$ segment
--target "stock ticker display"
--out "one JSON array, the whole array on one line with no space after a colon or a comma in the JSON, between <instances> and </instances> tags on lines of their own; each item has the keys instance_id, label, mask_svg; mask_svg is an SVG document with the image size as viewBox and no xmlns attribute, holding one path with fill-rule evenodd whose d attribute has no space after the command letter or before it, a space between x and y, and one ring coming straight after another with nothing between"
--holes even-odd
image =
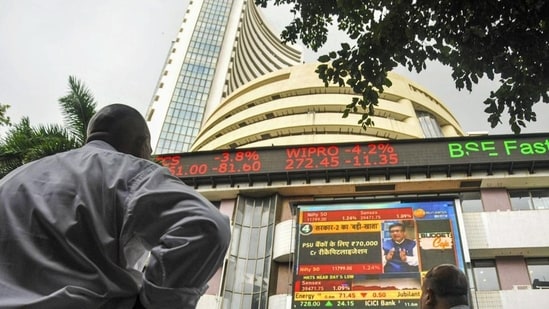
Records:
<instances>
[{"instance_id":1,"label":"stock ticker display","mask_svg":"<svg viewBox=\"0 0 549 309\"><path fill-rule=\"evenodd\" d=\"M433 165L467 164L509 162L520 162L540 160L549 160L549 136L541 134L518 136L486 136L454 139L414 140L403 140L322 145L310 145L283 147L268 147L245 149L239 149L160 155L155 157L176 176L185 178L235 175L242 174L312 172L338 170L374 169Z\"/></svg>"},{"instance_id":2,"label":"stock ticker display","mask_svg":"<svg viewBox=\"0 0 549 309\"><path fill-rule=\"evenodd\" d=\"M391 201L375 203L298 205L297 210L296 255L295 253L292 304L294 308L419 308L422 275L432 267L442 263L452 263L464 269L463 250L457 223L455 202L451 199L441 201L415 201L411 202ZM404 267L390 267L386 258L387 250L399 245L392 241L389 228L396 223L403 224L407 241L400 250L407 251L407 258L412 265L405 264Z\"/></svg>"}]
</instances>

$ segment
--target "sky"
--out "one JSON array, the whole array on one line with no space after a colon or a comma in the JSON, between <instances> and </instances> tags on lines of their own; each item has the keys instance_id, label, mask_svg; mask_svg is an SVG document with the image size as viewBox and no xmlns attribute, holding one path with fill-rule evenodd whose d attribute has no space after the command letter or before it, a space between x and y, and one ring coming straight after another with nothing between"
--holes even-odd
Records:
<instances>
[{"instance_id":1,"label":"sky","mask_svg":"<svg viewBox=\"0 0 549 309\"><path fill-rule=\"evenodd\" d=\"M67 94L69 76L74 76L83 82L95 96L99 108L112 103L124 103L132 106L145 115L170 48L170 42L176 38L188 4L187 0L0 0L0 104L10 104L7 114L13 122L19 122L23 116L29 117L31 125L48 124L62 124L63 120L57 99ZM473 88L473 92L456 90L448 69L437 63L430 63L426 71L419 74L400 68L397 72L408 77L431 92L452 111L466 132L488 132L492 134L507 134L512 132L505 120L495 129L490 129L482 102L496 86L495 82L483 80ZM278 30L290 17L286 9L274 8L264 12L268 23ZM549 125L541 120L530 124L522 133L549 132ZM539 119L549 114L549 104L540 103L533 108ZM323 52L335 45L339 46L339 36L332 36ZM305 61L315 60L317 55L305 49Z\"/></svg>"}]
</instances>

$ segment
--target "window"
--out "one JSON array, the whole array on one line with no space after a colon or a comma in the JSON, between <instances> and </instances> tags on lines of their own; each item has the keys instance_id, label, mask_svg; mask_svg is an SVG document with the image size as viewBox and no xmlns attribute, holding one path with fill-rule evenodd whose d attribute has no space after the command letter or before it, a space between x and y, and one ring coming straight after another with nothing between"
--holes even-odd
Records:
<instances>
[{"instance_id":1,"label":"window","mask_svg":"<svg viewBox=\"0 0 549 309\"><path fill-rule=\"evenodd\" d=\"M541 189L539 190L530 190L510 191L509 193L511 204L512 210L530 210L534 209L538 210L545 209L549 209L549 189Z\"/></svg>"},{"instance_id":2,"label":"window","mask_svg":"<svg viewBox=\"0 0 549 309\"><path fill-rule=\"evenodd\" d=\"M509 193L512 211L513 210L530 210L531 208L530 203L529 192L527 191L513 191Z\"/></svg>"},{"instance_id":3,"label":"window","mask_svg":"<svg viewBox=\"0 0 549 309\"><path fill-rule=\"evenodd\" d=\"M423 111L416 111L417 116L421 127L426 138L438 137L442 137L444 136L436 119L433 115L427 112Z\"/></svg>"},{"instance_id":4,"label":"window","mask_svg":"<svg viewBox=\"0 0 549 309\"><path fill-rule=\"evenodd\" d=\"M480 192L466 192L460 194L461 207L463 212L482 212L483 210L483 204L482 204Z\"/></svg>"},{"instance_id":5,"label":"window","mask_svg":"<svg viewBox=\"0 0 549 309\"><path fill-rule=\"evenodd\" d=\"M545 189L546 190L536 190L530 191L533 207L535 209L549 209L549 190Z\"/></svg>"},{"instance_id":6,"label":"window","mask_svg":"<svg viewBox=\"0 0 549 309\"><path fill-rule=\"evenodd\" d=\"M526 260L531 282L534 284L534 280L536 280L549 283L549 258L530 258Z\"/></svg>"},{"instance_id":7,"label":"window","mask_svg":"<svg viewBox=\"0 0 549 309\"><path fill-rule=\"evenodd\" d=\"M234 224L226 276L224 284L224 292L222 308L252 308L263 309L267 307L268 293L268 285L270 274L271 249L273 240L275 211L277 199L273 197L255 199L242 197L238 199L235 211Z\"/></svg>"},{"instance_id":8,"label":"window","mask_svg":"<svg viewBox=\"0 0 549 309\"><path fill-rule=\"evenodd\" d=\"M500 288L495 262L494 260L478 260L476 261L472 261L473 269L474 280L475 286L477 291L489 291L500 290Z\"/></svg>"}]
</instances>

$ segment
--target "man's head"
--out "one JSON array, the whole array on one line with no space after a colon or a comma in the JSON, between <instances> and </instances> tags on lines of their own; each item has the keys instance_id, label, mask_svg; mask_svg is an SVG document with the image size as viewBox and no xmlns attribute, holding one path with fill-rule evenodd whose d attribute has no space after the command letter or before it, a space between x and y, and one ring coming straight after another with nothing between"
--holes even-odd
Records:
<instances>
[{"instance_id":1,"label":"man's head","mask_svg":"<svg viewBox=\"0 0 549 309\"><path fill-rule=\"evenodd\" d=\"M87 136L86 142L97 140L101 140L107 142L118 151L146 159L150 159L151 152L150 139L150 134L145 120L141 114L133 108L122 104L112 104L101 109L93 116L88 125Z\"/></svg>"},{"instance_id":2,"label":"man's head","mask_svg":"<svg viewBox=\"0 0 549 309\"><path fill-rule=\"evenodd\" d=\"M435 308L439 309L448 308L458 305L468 305L468 282L464 273L454 265L448 264L443 264L434 267L426 273L422 286L421 307L423 309L430 309Z\"/></svg>"},{"instance_id":3,"label":"man's head","mask_svg":"<svg viewBox=\"0 0 549 309\"><path fill-rule=\"evenodd\" d=\"M389 229L390 235L393 240L400 243L401 241L405 239L405 227L403 224L399 223L396 223L391 225L390 224Z\"/></svg>"}]
</instances>

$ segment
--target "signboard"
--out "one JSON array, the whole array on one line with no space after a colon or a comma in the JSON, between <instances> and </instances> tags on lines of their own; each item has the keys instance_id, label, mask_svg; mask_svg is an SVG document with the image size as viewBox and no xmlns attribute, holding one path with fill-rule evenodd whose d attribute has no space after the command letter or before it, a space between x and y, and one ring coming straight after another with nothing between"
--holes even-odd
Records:
<instances>
[{"instance_id":1,"label":"signboard","mask_svg":"<svg viewBox=\"0 0 549 309\"><path fill-rule=\"evenodd\" d=\"M184 178L217 176L241 174L284 173L343 170L348 171L355 169L374 169L398 167L430 166L460 164L549 161L549 134L534 134L530 135L514 136L503 135L448 139L389 141L342 144L314 145L228 150L165 155L155 157L176 176Z\"/></svg>"},{"instance_id":2,"label":"signboard","mask_svg":"<svg viewBox=\"0 0 549 309\"><path fill-rule=\"evenodd\" d=\"M411 202L393 201L373 203L331 204L317 204L297 205L297 236L294 266L292 308L419 308L419 301L421 294L421 277L433 266L444 263L450 263L464 269L463 249L459 231L454 200L442 200L438 201L415 201Z\"/></svg>"}]
</instances>

